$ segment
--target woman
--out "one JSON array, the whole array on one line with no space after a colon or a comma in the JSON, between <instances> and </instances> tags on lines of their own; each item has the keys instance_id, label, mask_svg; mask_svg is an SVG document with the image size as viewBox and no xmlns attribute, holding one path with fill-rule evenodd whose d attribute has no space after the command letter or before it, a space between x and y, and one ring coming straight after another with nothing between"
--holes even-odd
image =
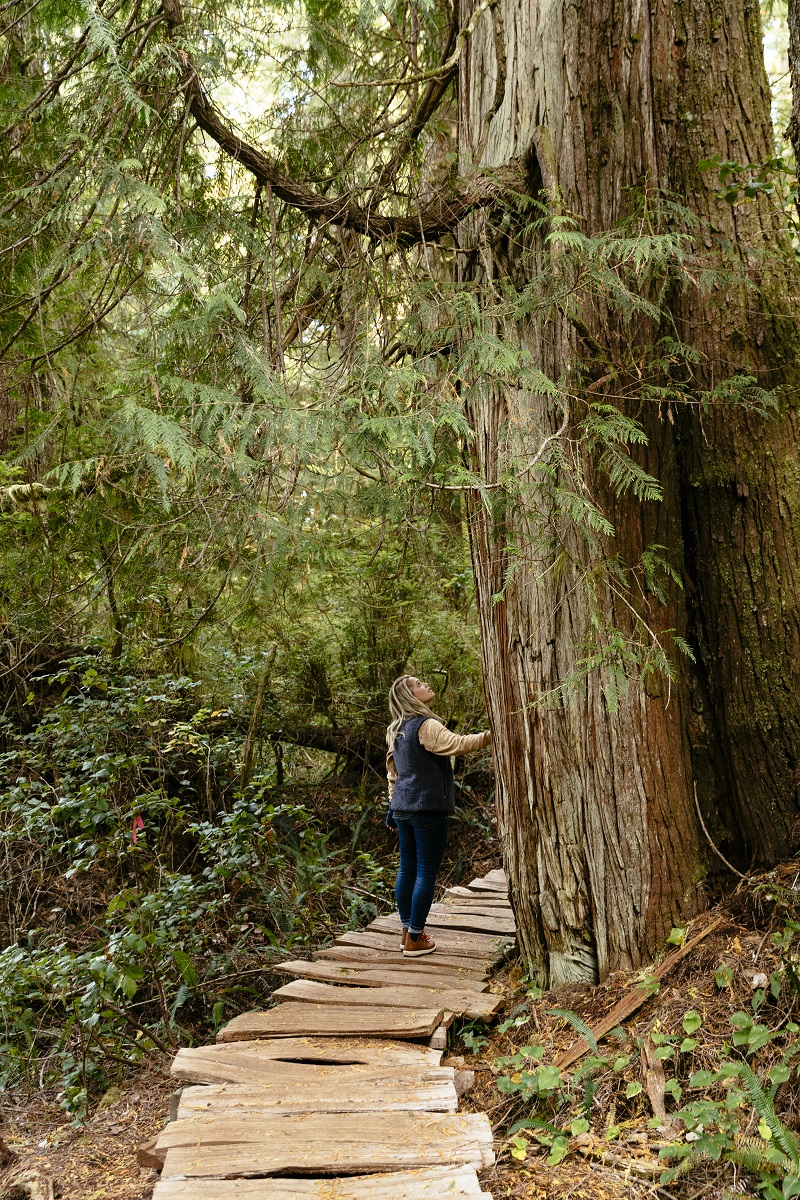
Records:
<instances>
[{"instance_id":1,"label":"woman","mask_svg":"<svg viewBox=\"0 0 800 1200\"><path fill-rule=\"evenodd\" d=\"M453 767L450 757L481 749L490 743L491 733L459 736L447 729L429 706L435 695L427 683L411 676L402 676L393 683L389 695L391 722L387 730L387 769L390 803L387 825L398 828L400 859L395 891L403 932L403 956L411 958L429 954L436 949L435 943L423 930L433 899L436 879L447 841L448 817L455 812Z\"/></svg>"}]
</instances>

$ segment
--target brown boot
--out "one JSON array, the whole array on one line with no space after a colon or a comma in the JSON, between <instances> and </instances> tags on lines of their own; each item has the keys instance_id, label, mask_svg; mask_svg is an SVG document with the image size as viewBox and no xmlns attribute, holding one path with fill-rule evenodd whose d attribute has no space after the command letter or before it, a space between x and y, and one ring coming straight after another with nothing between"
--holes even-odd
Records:
<instances>
[{"instance_id":1,"label":"brown boot","mask_svg":"<svg viewBox=\"0 0 800 1200\"><path fill-rule=\"evenodd\" d=\"M405 950L406 941L408 933L408 927L403 925L402 929L401 944L401 951Z\"/></svg>"},{"instance_id":2,"label":"brown boot","mask_svg":"<svg viewBox=\"0 0 800 1200\"><path fill-rule=\"evenodd\" d=\"M436 944L424 931L417 935L407 932L403 952L404 957L414 958L432 953L436 950Z\"/></svg>"}]
</instances>

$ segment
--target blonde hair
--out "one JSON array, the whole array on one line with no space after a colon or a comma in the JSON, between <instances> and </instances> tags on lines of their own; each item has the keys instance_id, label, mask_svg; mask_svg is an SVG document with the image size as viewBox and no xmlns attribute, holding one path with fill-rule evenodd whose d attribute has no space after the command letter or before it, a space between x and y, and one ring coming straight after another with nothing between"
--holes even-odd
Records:
<instances>
[{"instance_id":1,"label":"blonde hair","mask_svg":"<svg viewBox=\"0 0 800 1200\"><path fill-rule=\"evenodd\" d=\"M412 681L417 683L416 676L404 675L395 680L389 691L389 708L392 719L387 729L386 739L389 754L393 752L398 735L404 722L413 716L421 716L441 720L430 708L415 697L411 688Z\"/></svg>"}]
</instances>

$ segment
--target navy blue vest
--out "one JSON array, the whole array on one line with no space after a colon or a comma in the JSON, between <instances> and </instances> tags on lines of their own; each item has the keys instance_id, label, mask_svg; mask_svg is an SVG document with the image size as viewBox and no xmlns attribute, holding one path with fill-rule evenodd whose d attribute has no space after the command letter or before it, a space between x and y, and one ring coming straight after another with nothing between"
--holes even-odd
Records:
<instances>
[{"instance_id":1,"label":"navy blue vest","mask_svg":"<svg viewBox=\"0 0 800 1200\"><path fill-rule=\"evenodd\" d=\"M397 776L391 804L393 812L402 817L407 814L426 812L436 812L451 815L455 812L453 771L450 757L433 754L421 745L418 735L419 729L427 718L423 716L414 716L405 721L396 739L393 755Z\"/></svg>"}]
</instances>

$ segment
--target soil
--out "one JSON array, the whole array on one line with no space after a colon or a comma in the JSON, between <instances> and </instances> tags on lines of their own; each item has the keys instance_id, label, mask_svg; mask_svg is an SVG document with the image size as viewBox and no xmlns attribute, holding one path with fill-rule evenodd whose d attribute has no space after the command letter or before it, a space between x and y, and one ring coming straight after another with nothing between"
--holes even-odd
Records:
<instances>
[{"instance_id":1,"label":"soil","mask_svg":"<svg viewBox=\"0 0 800 1200\"><path fill-rule=\"evenodd\" d=\"M160 1055L153 1057L123 1088L111 1088L87 1120L78 1126L55 1103L29 1098L5 1099L0 1135L13 1158L0 1175L0 1197L4 1200L30 1200L37 1192L21 1186L24 1179L38 1181L41 1200L48 1198L48 1181L52 1182L52 1200L150 1200L158 1172L138 1165L135 1149L150 1139L163 1127L169 1108L169 1097L176 1088Z\"/></svg>"}]
</instances>

